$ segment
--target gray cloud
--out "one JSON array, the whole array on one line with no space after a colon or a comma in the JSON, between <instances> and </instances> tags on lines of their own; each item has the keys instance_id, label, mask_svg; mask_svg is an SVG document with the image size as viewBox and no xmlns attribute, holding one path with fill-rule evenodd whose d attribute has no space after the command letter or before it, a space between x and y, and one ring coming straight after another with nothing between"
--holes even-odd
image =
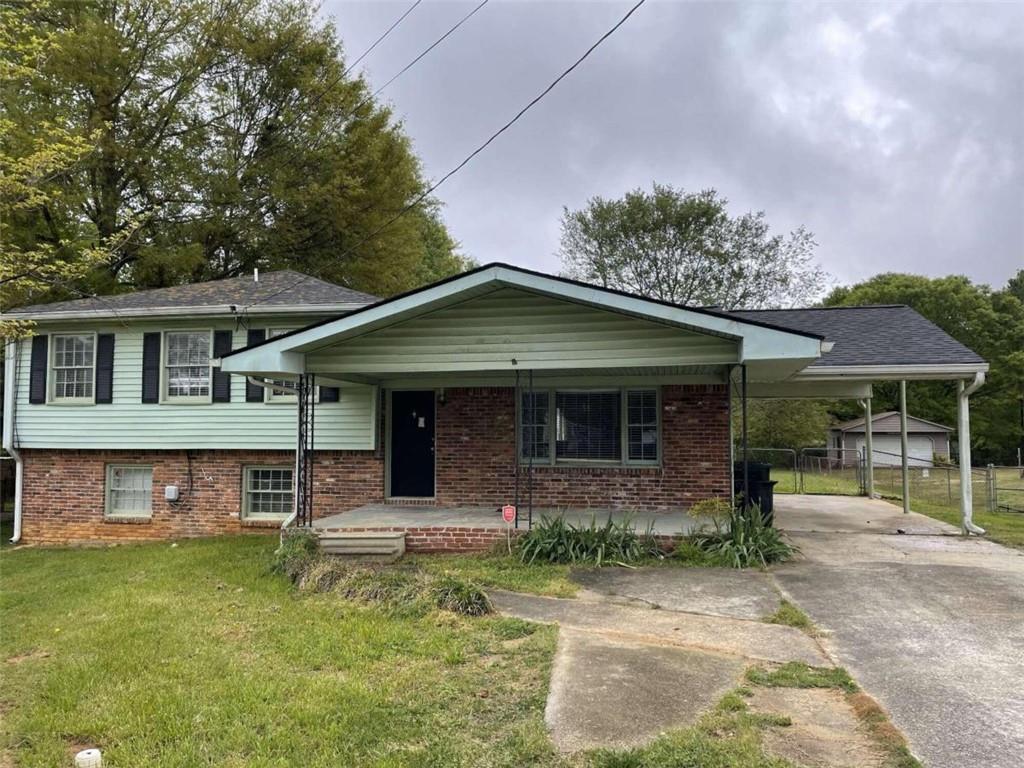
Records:
<instances>
[{"instance_id":1,"label":"gray cloud","mask_svg":"<svg viewBox=\"0 0 1024 768\"><path fill-rule=\"evenodd\" d=\"M592 195L616 196L654 180L694 189L716 187L739 212L762 208L779 232L803 225L816 234L819 262L842 283L893 270L936 275L959 273L999 286L1024 263L1024 3L896 4L648 3L573 74L498 141L438 191L450 229L467 253L482 261L500 260L556 272L561 207L579 207ZM405 123L429 177L440 177L530 99L626 11L625 3L492 2L382 95ZM425 2L363 62L367 79L381 84L471 8L473 4ZM360 53L407 7L407 3L327 2L323 7L353 55Z\"/></svg>"}]
</instances>

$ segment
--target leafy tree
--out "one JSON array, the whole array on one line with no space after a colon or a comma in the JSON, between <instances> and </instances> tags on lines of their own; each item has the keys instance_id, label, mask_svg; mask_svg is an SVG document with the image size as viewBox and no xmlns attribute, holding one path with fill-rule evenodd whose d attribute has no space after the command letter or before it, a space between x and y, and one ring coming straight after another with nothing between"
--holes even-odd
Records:
<instances>
[{"instance_id":1,"label":"leafy tree","mask_svg":"<svg viewBox=\"0 0 1024 768\"><path fill-rule=\"evenodd\" d=\"M56 283L63 284L82 278L108 254L96 241L96 232L67 242L51 236L54 224L51 219L39 214L53 208L59 194L54 181L73 172L93 150L95 136L68 128L58 120L44 119L37 122L31 136L18 133L10 111L5 111L0 120L0 306L9 306ZM35 34L25 15L12 6L2 5L0 11L0 75L4 92L14 101L32 98L33 91L44 86L37 64L57 54L58 46L54 34ZM18 336L29 331L28 324L3 319L0 323L0 337ZM35 226L26 232L26 222L33 222Z\"/></svg>"},{"instance_id":2,"label":"leafy tree","mask_svg":"<svg viewBox=\"0 0 1024 768\"><path fill-rule=\"evenodd\" d=\"M560 255L565 273L574 278L677 303L753 308L801 305L817 298L825 286L825 274L813 261L814 240L811 234L800 228L785 237L771 234L764 212L729 215L726 200L710 189L695 194L655 183L650 193L637 188L616 200L592 197L584 209L563 212Z\"/></svg>"},{"instance_id":3,"label":"leafy tree","mask_svg":"<svg viewBox=\"0 0 1024 768\"><path fill-rule=\"evenodd\" d=\"M1015 449L1023 438L1019 424L1019 398L1024 396L1024 302L1015 294L1013 281L1003 290L994 292L987 286L974 284L964 276L933 278L914 275L889 273L878 275L857 285L835 289L824 301L828 306L884 303L908 305L985 358L991 366L986 383L971 399L972 446L978 463L1013 462ZM956 386L954 382L908 382L908 410L916 416L951 425L956 423ZM876 384L874 403L876 412L898 408L898 383ZM840 405L840 416L856 415L851 411Z\"/></svg>"},{"instance_id":4,"label":"leafy tree","mask_svg":"<svg viewBox=\"0 0 1024 768\"><path fill-rule=\"evenodd\" d=\"M753 448L781 448L798 450L802 448L821 446L825 444L827 432L833 421L828 401L799 399L787 400L763 399L749 399L747 412L749 444ZM738 442L741 432L741 412L738 400L733 407L733 432ZM765 458L753 454L752 459L759 460Z\"/></svg>"},{"instance_id":5,"label":"leafy tree","mask_svg":"<svg viewBox=\"0 0 1024 768\"><path fill-rule=\"evenodd\" d=\"M426 188L420 166L400 123L370 96L366 82L346 73L342 45L333 27L318 20L313 6L300 0L96 0L88 3L10 4L7 14L14 44L26 48L40 35L53 42L48 55L31 59L22 86L0 94L7 121L5 143L14 158L25 159L50 125L91 146L40 185L46 195L11 219L5 240L27 250L49 245L73 257L84 243L117 243L80 288L101 293L237 275L257 267L291 267L368 292L388 295L463 267L453 240L447 234L434 201L384 226ZM52 296L64 285L49 280Z\"/></svg>"}]
</instances>

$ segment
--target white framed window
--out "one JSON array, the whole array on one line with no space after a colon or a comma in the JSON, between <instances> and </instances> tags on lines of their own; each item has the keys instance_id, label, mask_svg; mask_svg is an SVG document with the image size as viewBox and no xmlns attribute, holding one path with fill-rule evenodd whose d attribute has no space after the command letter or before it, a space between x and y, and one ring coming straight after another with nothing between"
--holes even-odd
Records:
<instances>
[{"instance_id":1,"label":"white framed window","mask_svg":"<svg viewBox=\"0 0 1024 768\"><path fill-rule=\"evenodd\" d=\"M55 334L51 336L50 369L50 403L93 403L94 397L96 335L90 334Z\"/></svg>"},{"instance_id":2,"label":"white framed window","mask_svg":"<svg viewBox=\"0 0 1024 768\"><path fill-rule=\"evenodd\" d=\"M152 516L152 467L143 465L119 465L111 464L106 467L106 495L105 514L109 517L128 517L147 518Z\"/></svg>"},{"instance_id":3,"label":"white framed window","mask_svg":"<svg viewBox=\"0 0 1024 768\"><path fill-rule=\"evenodd\" d=\"M626 390L626 428L627 460L634 462L656 462L659 458L658 399L657 390L650 389L646 390Z\"/></svg>"},{"instance_id":4,"label":"white framed window","mask_svg":"<svg viewBox=\"0 0 1024 768\"><path fill-rule=\"evenodd\" d=\"M619 388L615 389L590 389L538 390L522 392L518 406L518 437L520 461L544 464L562 464L657 465L660 460L660 421L659 394L656 388Z\"/></svg>"},{"instance_id":5,"label":"white framed window","mask_svg":"<svg viewBox=\"0 0 1024 768\"><path fill-rule=\"evenodd\" d=\"M210 354L212 346L212 331L208 330L198 331L169 331L164 333L162 374L163 378L163 400L170 402L211 402L212 369L210 363Z\"/></svg>"},{"instance_id":6,"label":"white framed window","mask_svg":"<svg viewBox=\"0 0 1024 768\"><path fill-rule=\"evenodd\" d=\"M273 389L268 387L264 391L265 402L287 402L294 403L297 399L297 393ZM272 379L272 383L294 388L297 386L297 381L284 379ZM272 338L289 332L290 329L268 329L267 334L267 338Z\"/></svg>"},{"instance_id":7,"label":"white framed window","mask_svg":"<svg viewBox=\"0 0 1024 768\"><path fill-rule=\"evenodd\" d=\"M293 471L292 467L270 466L251 466L244 469L243 495L243 516L247 519L260 519L277 520L286 518L293 510Z\"/></svg>"}]
</instances>

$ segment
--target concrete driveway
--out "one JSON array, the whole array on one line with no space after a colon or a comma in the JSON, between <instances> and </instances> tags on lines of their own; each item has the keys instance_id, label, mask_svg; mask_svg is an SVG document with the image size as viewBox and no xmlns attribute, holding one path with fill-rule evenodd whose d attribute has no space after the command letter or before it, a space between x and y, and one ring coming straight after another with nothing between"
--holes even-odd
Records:
<instances>
[{"instance_id":1,"label":"concrete driveway","mask_svg":"<svg viewBox=\"0 0 1024 768\"><path fill-rule=\"evenodd\" d=\"M803 558L772 570L779 587L830 634L827 645L836 658L890 712L893 722L905 733L915 754L930 768L1018 768L1024 756L1024 553L980 539L960 537L955 528L883 502L851 497L776 496L777 522L802 549Z\"/></svg>"}]
</instances>

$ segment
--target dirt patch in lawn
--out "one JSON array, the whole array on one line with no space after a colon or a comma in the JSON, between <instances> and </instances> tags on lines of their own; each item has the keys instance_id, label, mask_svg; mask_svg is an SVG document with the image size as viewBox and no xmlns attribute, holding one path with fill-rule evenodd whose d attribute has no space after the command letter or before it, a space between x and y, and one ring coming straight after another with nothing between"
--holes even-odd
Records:
<instances>
[{"instance_id":1,"label":"dirt patch in lawn","mask_svg":"<svg viewBox=\"0 0 1024 768\"><path fill-rule=\"evenodd\" d=\"M754 688L748 701L751 710L755 713L785 715L791 719L791 725L784 728L772 728L765 731L763 736L765 749L771 753L810 768L882 768L886 763L886 755L867 732L843 692L835 689L809 688Z\"/></svg>"}]
</instances>

